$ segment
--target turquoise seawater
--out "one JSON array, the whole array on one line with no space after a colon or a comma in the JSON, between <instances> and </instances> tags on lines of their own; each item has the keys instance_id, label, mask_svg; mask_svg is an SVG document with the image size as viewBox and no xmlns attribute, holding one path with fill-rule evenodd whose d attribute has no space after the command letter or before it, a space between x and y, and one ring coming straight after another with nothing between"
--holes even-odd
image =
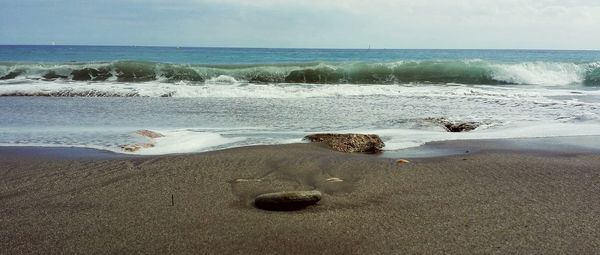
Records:
<instances>
[{"instance_id":1,"label":"turquoise seawater","mask_svg":"<svg viewBox=\"0 0 600 255\"><path fill-rule=\"evenodd\" d=\"M423 61L428 60L460 60L479 59L489 61L511 63L540 61L547 62L562 62L583 63L600 61L600 51L508 50L454 50L432 49L279 49L257 48L198 48L114 46L16 46L0 45L0 62L36 62L56 63L79 62L102 62L109 61L130 60L185 64L258 64L281 63L318 62L347 62L351 61L372 62L391 62L403 60Z\"/></svg>"}]
</instances>

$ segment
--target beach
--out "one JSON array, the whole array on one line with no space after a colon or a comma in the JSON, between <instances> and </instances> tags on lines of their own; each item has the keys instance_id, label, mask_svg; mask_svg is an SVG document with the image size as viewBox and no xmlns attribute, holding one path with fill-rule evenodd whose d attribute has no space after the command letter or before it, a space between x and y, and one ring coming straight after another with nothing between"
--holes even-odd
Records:
<instances>
[{"instance_id":1,"label":"beach","mask_svg":"<svg viewBox=\"0 0 600 255\"><path fill-rule=\"evenodd\" d=\"M23 0L3 2L0 29L0 254L489 254L600 254L600 32L600 1L531 1L434 0L416 1L202 1L46 1Z\"/></svg>"},{"instance_id":2,"label":"beach","mask_svg":"<svg viewBox=\"0 0 600 255\"><path fill-rule=\"evenodd\" d=\"M591 254L600 252L600 157L598 150L557 147L553 149L506 145L504 141L439 141L433 146L465 152L450 155L408 158L409 163L396 163L400 157L339 153L315 144L297 144L243 147L202 153L155 156L122 155L89 149L24 147L0 147L0 249L6 254L103 253L120 254L124 253L263 254L318 254L486 253ZM324 197L318 204L298 211L282 212L265 211L252 207L252 200L256 195L276 191L314 189L321 191ZM344 181L327 182L334 177Z\"/></svg>"}]
</instances>

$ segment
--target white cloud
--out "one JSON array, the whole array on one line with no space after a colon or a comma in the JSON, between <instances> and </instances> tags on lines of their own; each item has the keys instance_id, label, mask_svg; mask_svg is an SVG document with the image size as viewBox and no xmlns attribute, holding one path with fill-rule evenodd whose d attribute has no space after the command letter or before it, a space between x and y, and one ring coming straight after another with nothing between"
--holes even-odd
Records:
<instances>
[{"instance_id":1,"label":"white cloud","mask_svg":"<svg viewBox=\"0 0 600 255\"><path fill-rule=\"evenodd\" d=\"M128 0L87 1L65 0L54 0L52 4L61 7L60 13L70 13L47 18L56 26L77 26L98 27L98 33L114 42L126 37L128 42L143 41L137 44L163 44L225 46L278 47L364 47L369 44L379 47L398 48L600 48L600 1L593 0L369 0ZM35 7L44 3L39 0L20 0L20 6L30 4L20 9L19 4L14 4L9 14L16 13L13 19L35 18L49 15L47 9ZM5 25L5 31L30 31L33 36L47 30L46 23L33 20L29 23ZM101 27L92 22L99 20L106 24L115 23L123 26ZM10 38L10 34L3 31L0 24L0 38ZM11 22L11 18L4 14L4 21Z\"/></svg>"}]
</instances>

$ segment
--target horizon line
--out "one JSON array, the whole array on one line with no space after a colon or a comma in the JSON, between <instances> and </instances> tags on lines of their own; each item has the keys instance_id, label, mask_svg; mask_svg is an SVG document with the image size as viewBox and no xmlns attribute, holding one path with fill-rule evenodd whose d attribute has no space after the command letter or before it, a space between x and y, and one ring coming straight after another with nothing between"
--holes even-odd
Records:
<instances>
[{"instance_id":1,"label":"horizon line","mask_svg":"<svg viewBox=\"0 0 600 255\"><path fill-rule=\"evenodd\" d=\"M330 50L500 50L541 51L600 51L600 49L587 49L543 48L384 48L372 48L374 47L366 48L342 47L338 48L330 47L259 47L237 46L182 46L138 45L104 45L82 44L0 44L0 46L55 46L62 47L66 46L75 47L136 47L159 48L204 48L227 49L297 49Z\"/></svg>"}]
</instances>

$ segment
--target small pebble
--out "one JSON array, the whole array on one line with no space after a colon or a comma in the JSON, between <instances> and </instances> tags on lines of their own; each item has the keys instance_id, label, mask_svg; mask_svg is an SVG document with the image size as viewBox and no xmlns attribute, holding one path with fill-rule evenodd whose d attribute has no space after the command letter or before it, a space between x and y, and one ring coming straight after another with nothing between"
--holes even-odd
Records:
<instances>
[{"instance_id":1,"label":"small pebble","mask_svg":"<svg viewBox=\"0 0 600 255\"><path fill-rule=\"evenodd\" d=\"M262 182L262 179L244 179L241 178L233 180L234 183L249 182Z\"/></svg>"},{"instance_id":2,"label":"small pebble","mask_svg":"<svg viewBox=\"0 0 600 255\"><path fill-rule=\"evenodd\" d=\"M341 182L345 181L341 179L336 177L334 177L326 179L327 182Z\"/></svg>"}]
</instances>

